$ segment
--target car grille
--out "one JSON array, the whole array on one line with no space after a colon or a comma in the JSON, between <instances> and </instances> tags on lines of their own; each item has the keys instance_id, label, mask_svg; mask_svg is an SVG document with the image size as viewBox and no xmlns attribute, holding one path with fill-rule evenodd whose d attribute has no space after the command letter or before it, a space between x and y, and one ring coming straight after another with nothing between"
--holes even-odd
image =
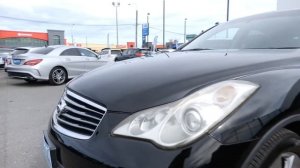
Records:
<instances>
[{"instance_id":1,"label":"car grille","mask_svg":"<svg viewBox=\"0 0 300 168\"><path fill-rule=\"evenodd\" d=\"M67 90L62 97L53 116L54 127L62 133L75 138L82 139L87 139L91 137L100 123L104 116L107 110L106 108L85 98L82 97L71 91Z\"/></svg>"}]
</instances>

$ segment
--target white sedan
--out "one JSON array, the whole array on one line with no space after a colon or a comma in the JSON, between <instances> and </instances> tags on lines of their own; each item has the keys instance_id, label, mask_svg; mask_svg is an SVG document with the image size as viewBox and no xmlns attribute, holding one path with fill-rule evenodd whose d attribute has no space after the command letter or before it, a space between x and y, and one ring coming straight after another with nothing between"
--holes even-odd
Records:
<instances>
[{"instance_id":1,"label":"white sedan","mask_svg":"<svg viewBox=\"0 0 300 168\"><path fill-rule=\"evenodd\" d=\"M12 55L11 64L7 65L6 69L8 76L23 79L29 82L33 82L39 80L47 80L53 85L58 85L62 84L68 80L73 78L79 75L101 66L105 65L108 62L100 60L98 55L94 52L84 48L67 46L50 46L46 47L37 48L27 53L18 55Z\"/></svg>"}]
</instances>

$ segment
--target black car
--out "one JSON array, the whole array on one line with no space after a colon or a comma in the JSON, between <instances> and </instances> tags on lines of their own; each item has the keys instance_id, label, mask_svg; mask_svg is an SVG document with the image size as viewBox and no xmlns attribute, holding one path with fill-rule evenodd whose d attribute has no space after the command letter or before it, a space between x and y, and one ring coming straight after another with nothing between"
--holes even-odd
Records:
<instances>
[{"instance_id":1,"label":"black car","mask_svg":"<svg viewBox=\"0 0 300 168\"><path fill-rule=\"evenodd\" d=\"M257 15L231 21L217 26L202 34L178 51L146 58L120 62L86 73L68 84L51 120L49 128L44 134L44 148L50 165L54 167L75 168L103 168L111 167L134 168L235 168L300 168L300 162L300 52L300 10L294 10Z\"/></svg>"},{"instance_id":2,"label":"black car","mask_svg":"<svg viewBox=\"0 0 300 168\"><path fill-rule=\"evenodd\" d=\"M121 53L123 54L118 55L115 59L115 61L120 61L133 58L139 57L146 56L150 54L150 50L145 48L130 48L125 50Z\"/></svg>"}]
</instances>

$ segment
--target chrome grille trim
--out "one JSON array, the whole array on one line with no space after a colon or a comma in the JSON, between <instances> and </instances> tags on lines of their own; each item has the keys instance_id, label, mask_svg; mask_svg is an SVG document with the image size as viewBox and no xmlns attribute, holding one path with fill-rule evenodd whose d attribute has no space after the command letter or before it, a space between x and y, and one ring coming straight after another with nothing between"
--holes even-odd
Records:
<instances>
[{"instance_id":1,"label":"chrome grille trim","mask_svg":"<svg viewBox=\"0 0 300 168\"><path fill-rule=\"evenodd\" d=\"M99 121L102 120L98 118L87 114L84 114L84 113L74 109L70 107L66 106L65 109L72 111L72 113L74 113L78 115L85 116L83 117L88 117L92 119L99 120Z\"/></svg>"},{"instance_id":2,"label":"chrome grille trim","mask_svg":"<svg viewBox=\"0 0 300 168\"><path fill-rule=\"evenodd\" d=\"M79 100L86 102L87 104L91 104L90 105L95 107L101 110L106 112L107 109L102 106L95 103L89 100L79 96L76 94L68 90L67 89L67 94Z\"/></svg>"},{"instance_id":3,"label":"chrome grille trim","mask_svg":"<svg viewBox=\"0 0 300 168\"><path fill-rule=\"evenodd\" d=\"M64 92L64 93L53 115L53 127L58 131L68 136L79 139L88 139L94 134L102 120L107 110L106 108L85 98L84 98L69 90Z\"/></svg>"},{"instance_id":4,"label":"chrome grille trim","mask_svg":"<svg viewBox=\"0 0 300 168\"><path fill-rule=\"evenodd\" d=\"M73 101L67 97L65 95L64 100L69 103L82 109L90 111L95 113L102 114L98 112L91 109L86 108L86 107L79 104Z\"/></svg>"}]
</instances>

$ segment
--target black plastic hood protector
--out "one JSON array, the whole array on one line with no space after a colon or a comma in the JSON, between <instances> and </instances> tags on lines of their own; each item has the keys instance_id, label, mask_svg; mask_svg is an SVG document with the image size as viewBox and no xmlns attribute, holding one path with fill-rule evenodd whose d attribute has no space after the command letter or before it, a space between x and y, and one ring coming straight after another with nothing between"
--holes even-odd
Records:
<instances>
[{"instance_id":1,"label":"black plastic hood protector","mask_svg":"<svg viewBox=\"0 0 300 168\"><path fill-rule=\"evenodd\" d=\"M130 112L136 112L145 109L177 100L182 98L195 90L212 83L219 81L235 78L240 76L267 70L282 68L288 68L284 65L291 65L295 62L300 62L299 50L262 50L233 50L229 51L223 50L216 51L212 50L208 51L191 51L168 53L169 55L161 54L154 57L141 58L118 62L110 65L99 68L83 75L71 82L67 87L81 95L106 106L109 111Z\"/></svg>"}]
</instances>

